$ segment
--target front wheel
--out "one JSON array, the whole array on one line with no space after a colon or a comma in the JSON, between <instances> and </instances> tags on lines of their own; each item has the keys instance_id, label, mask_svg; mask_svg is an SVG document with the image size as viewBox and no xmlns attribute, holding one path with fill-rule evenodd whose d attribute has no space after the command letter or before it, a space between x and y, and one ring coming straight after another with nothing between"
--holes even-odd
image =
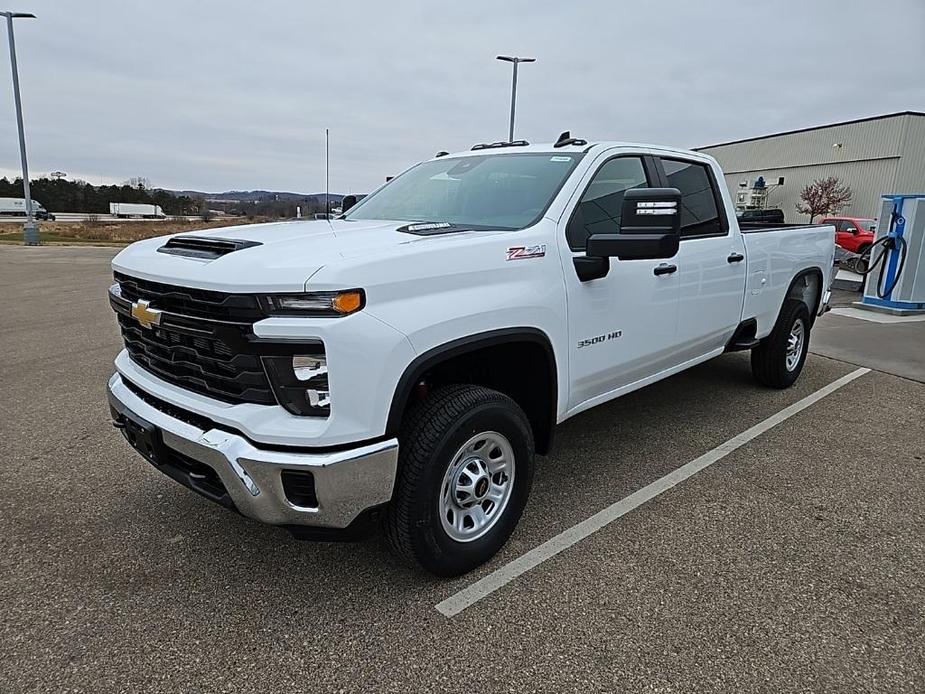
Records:
<instances>
[{"instance_id":1,"label":"front wheel","mask_svg":"<svg viewBox=\"0 0 925 694\"><path fill-rule=\"evenodd\" d=\"M806 304L799 300L786 299L774 328L769 336L762 341L760 345L752 350L751 363L753 376L760 383L766 386L781 389L791 386L797 379L804 365L808 348L810 333L810 315Z\"/></svg>"},{"instance_id":2,"label":"front wheel","mask_svg":"<svg viewBox=\"0 0 925 694\"><path fill-rule=\"evenodd\" d=\"M399 438L399 468L394 495L385 518L387 539L394 553L407 562L441 576L454 576L467 572L488 560L501 548L517 525L527 500L532 482L534 448L530 424L520 407L504 394L480 386L454 385L437 389L407 413Z\"/></svg>"}]
</instances>

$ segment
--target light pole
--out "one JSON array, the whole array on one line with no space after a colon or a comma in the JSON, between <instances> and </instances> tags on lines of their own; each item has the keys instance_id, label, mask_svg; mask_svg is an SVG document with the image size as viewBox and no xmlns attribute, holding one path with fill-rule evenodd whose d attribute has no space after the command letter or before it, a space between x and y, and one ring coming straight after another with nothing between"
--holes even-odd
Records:
<instances>
[{"instance_id":1,"label":"light pole","mask_svg":"<svg viewBox=\"0 0 925 694\"><path fill-rule=\"evenodd\" d=\"M514 142L514 127L517 83L518 65L521 63L526 63L535 62L536 58L509 56L497 56L498 60L513 63L512 95L511 100L510 122L509 135L509 142Z\"/></svg>"},{"instance_id":2,"label":"light pole","mask_svg":"<svg viewBox=\"0 0 925 694\"><path fill-rule=\"evenodd\" d=\"M30 191L25 139L23 123L22 110L15 47L13 25L13 19L22 18L35 18L35 15L28 13L17 13L16 12L0 12L0 16L6 17L7 21L15 107L16 111L22 164L23 184L27 218L23 230L24 245L38 245L39 241L38 229L35 223L33 215L33 206Z\"/></svg>"}]
</instances>

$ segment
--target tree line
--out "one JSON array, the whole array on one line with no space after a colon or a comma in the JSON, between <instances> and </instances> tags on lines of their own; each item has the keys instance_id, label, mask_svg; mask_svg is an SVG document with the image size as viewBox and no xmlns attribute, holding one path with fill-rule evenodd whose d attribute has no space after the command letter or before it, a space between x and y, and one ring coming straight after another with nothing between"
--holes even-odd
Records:
<instances>
[{"instance_id":1,"label":"tree line","mask_svg":"<svg viewBox=\"0 0 925 694\"><path fill-rule=\"evenodd\" d=\"M84 181L42 178L30 181L31 197L52 212L68 212L109 214L109 202L138 203L158 204L167 215L194 215L200 213L203 201L186 196L176 196L165 190L145 188L144 183L94 186ZM0 197L23 197L22 179L18 178L11 181L5 177L0 179Z\"/></svg>"},{"instance_id":2,"label":"tree line","mask_svg":"<svg viewBox=\"0 0 925 694\"><path fill-rule=\"evenodd\" d=\"M148 180L142 177L135 177L120 185L105 185L95 186L81 180L38 178L31 181L31 196L51 212L70 212L92 214L108 214L110 202L131 203L143 203L159 205L166 215L200 215L206 218L211 209L231 214L252 217L295 217L297 206L301 207L301 212L305 217L324 210L324 200L314 196L302 196L280 200L271 194L257 201L207 201L203 198L176 194L162 189L152 188ZM0 197L23 198L22 178L11 180L3 176L0 180Z\"/></svg>"}]
</instances>

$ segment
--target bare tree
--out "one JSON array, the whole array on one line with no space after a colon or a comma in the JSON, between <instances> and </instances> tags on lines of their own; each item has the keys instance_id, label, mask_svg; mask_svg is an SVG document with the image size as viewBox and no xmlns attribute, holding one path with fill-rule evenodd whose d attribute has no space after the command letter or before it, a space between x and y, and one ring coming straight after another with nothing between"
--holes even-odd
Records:
<instances>
[{"instance_id":1,"label":"bare tree","mask_svg":"<svg viewBox=\"0 0 925 694\"><path fill-rule=\"evenodd\" d=\"M151 186L150 180L148 178L140 176L135 176L127 180L124 184L140 190L150 190Z\"/></svg>"},{"instance_id":2,"label":"bare tree","mask_svg":"<svg viewBox=\"0 0 925 694\"><path fill-rule=\"evenodd\" d=\"M818 179L804 187L800 194L801 202L796 204L796 210L802 214L809 214L811 224L816 216L836 213L849 204L852 198L852 190L847 185L843 185L838 177L831 176L824 179Z\"/></svg>"},{"instance_id":3,"label":"bare tree","mask_svg":"<svg viewBox=\"0 0 925 694\"><path fill-rule=\"evenodd\" d=\"M212 211L209 207L209 204L207 200L202 197L199 202L199 213L202 220L207 222L213 219L214 215Z\"/></svg>"}]
</instances>

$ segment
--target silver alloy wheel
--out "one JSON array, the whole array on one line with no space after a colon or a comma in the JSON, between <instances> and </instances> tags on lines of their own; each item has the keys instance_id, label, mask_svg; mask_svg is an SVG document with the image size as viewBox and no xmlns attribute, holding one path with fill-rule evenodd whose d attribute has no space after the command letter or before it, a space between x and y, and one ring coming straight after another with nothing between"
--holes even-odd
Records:
<instances>
[{"instance_id":1,"label":"silver alloy wheel","mask_svg":"<svg viewBox=\"0 0 925 694\"><path fill-rule=\"evenodd\" d=\"M461 542L470 542L483 536L494 526L502 515L511 497L514 483L515 464L512 446L506 437L494 431L479 433L465 442L453 457L445 473L442 483L438 508L443 529L451 539Z\"/></svg>"},{"instance_id":2,"label":"silver alloy wheel","mask_svg":"<svg viewBox=\"0 0 925 694\"><path fill-rule=\"evenodd\" d=\"M803 319L798 318L792 326L788 339L786 353L786 369L791 372L795 370L800 362L805 338L805 331Z\"/></svg>"}]
</instances>

